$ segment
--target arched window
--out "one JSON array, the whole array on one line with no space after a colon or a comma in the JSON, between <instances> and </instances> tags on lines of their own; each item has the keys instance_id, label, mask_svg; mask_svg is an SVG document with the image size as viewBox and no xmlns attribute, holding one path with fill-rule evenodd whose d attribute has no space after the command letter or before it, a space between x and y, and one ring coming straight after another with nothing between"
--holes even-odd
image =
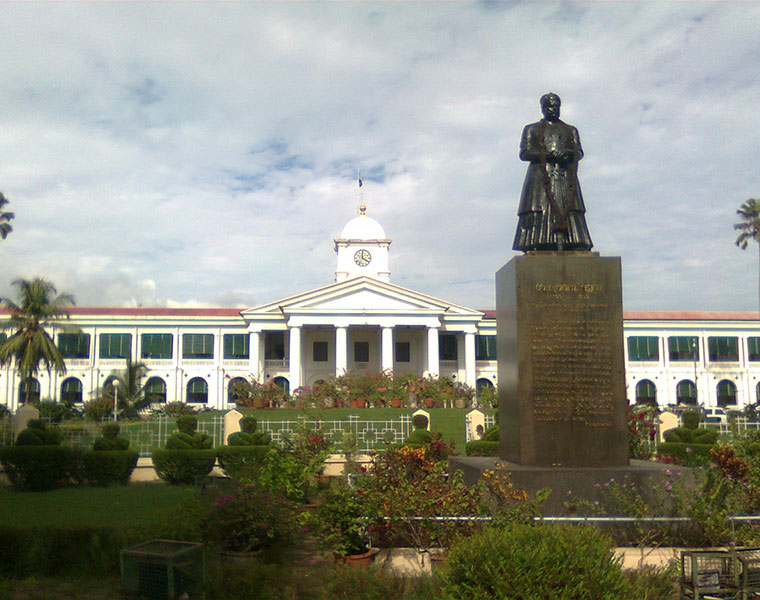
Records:
<instances>
[{"instance_id":1,"label":"arched window","mask_svg":"<svg viewBox=\"0 0 760 600\"><path fill-rule=\"evenodd\" d=\"M697 405L697 392L695 384L689 380L682 380L677 385L676 390L677 402L678 404L693 405Z\"/></svg>"},{"instance_id":2,"label":"arched window","mask_svg":"<svg viewBox=\"0 0 760 600\"><path fill-rule=\"evenodd\" d=\"M233 404L237 403L237 400L244 398L248 398L248 392L250 388L249 382L244 377L235 377L230 380L228 386L228 403Z\"/></svg>"},{"instance_id":3,"label":"arched window","mask_svg":"<svg viewBox=\"0 0 760 600\"><path fill-rule=\"evenodd\" d=\"M186 403L208 403L208 386L206 382L203 378L192 378L187 385Z\"/></svg>"},{"instance_id":4,"label":"arched window","mask_svg":"<svg viewBox=\"0 0 760 600\"><path fill-rule=\"evenodd\" d=\"M487 388L488 389L493 389L494 387L492 381L486 378L479 378L476 382L476 391L478 396L482 390Z\"/></svg>"},{"instance_id":5,"label":"arched window","mask_svg":"<svg viewBox=\"0 0 760 600\"><path fill-rule=\"evenodd\" d=\"M656 395L656 386L652 381L644 379L637 383L636 388L636 404L648 404L655 405L657 404Z\"/></svg>"},{"instance_id":6,"label":"arched window","mask_svg":"<svg viewBox=\"0 0 760 600\"><path fill-rule=\"evenodd\" d=\"M285 394L289 394L289 383L288 379L284 377L279 376L274 378L273 382L284 391Z\"/></svg>"},{"instance_id":7,"label":"arched window","mask_svg":"<svg viewBox=\"0 0 760 600\"><path fill-rule=\"evenodd\" d=\"M161 403L160 404L166 403L166 384L162 378L158 377L152 377L147 382L145 388L145 399L151 404Z\"/></svg>"},{"instance_id":8,"label":"arched window","mask_svg":"<svg viewBox=\"0 0 760 600\"><path fill-rule=\"evenodd\" d=\"M40 385L38 380L31 376L26 382L22 381L19 385L19 403L23 404L27 402L27 384L28 382L29 396L29 403L40 402Z\"/></svg>"},{"instance_id":9,"label":"arched window","mask_svg":"<svg viewBox=\"0 0 760 600\"><path fill-rule=\"evenodd\" d=\"M736 394L736 386L731 380L721 380L717 385L717 389L718 405L722 407L729 405L736 405L737 401Z\"/></svg>"},{"instance_id":10,"label":"arched window","mask_svg":"<svg viewBox=\"0 0 760 600\"><path fill-rule=\"evenodd\" d=\"M73 376L63 381L61 387L61 401L64 403L81 403L83 400L82 395L83 389L81 381Z\"/></svg>"}]
</instances>

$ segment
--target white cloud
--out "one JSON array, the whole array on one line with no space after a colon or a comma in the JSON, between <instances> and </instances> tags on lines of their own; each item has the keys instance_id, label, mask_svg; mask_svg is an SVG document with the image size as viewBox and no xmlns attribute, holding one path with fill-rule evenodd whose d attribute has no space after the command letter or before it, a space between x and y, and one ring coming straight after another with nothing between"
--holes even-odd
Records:
<instances>
[{"instance_id":1,"label":"white cloud","mask_svg":"<svg viewBox=\"0 0 760 600\"><path fill-rule=\"evenodd\" d=\"M392 281L479 309L493 306L493 273L511 257L517 204L525 168L516 155L522 125L539 119L538 96L551 89L563 96L563 118L579 127L586 152L580 175L596 250L623 257L626 308L753 309L757 304L757 255L734 248L732 225L739 202L758 194L760 176L755 165L760 51L757 4L693 3L341 3L21 4L0 4L0 157L0 185L15 212L14 231L0 246L0 295L11 293L9 282L17 276L45 275L84 304L245 305L267 301L331 281L334 268L333 238L356 210L355 169L362 168L369 209L391 236Z\"/></svg>"}]
</instances>

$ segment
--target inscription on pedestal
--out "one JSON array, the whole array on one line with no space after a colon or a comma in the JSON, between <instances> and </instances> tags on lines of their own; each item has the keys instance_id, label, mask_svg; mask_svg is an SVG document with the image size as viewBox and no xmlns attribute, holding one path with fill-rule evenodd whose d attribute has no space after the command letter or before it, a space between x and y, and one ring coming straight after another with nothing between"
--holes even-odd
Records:
<instances>
[{"instance_id":1,"label":"inscription on pedestal","mask_svg":"<svg viewBox=\"0 0 760 600\"><path fill-rule=\"evenodd\" d=\"M521 464L602 466L627 464L622 344L622 314L619 260L605 259L587 253L582 255L558 254L517 257L497 274L497 298L500 416L501 429L508 438L501 443L501 457Z\"/></svg>"}]
</instances>

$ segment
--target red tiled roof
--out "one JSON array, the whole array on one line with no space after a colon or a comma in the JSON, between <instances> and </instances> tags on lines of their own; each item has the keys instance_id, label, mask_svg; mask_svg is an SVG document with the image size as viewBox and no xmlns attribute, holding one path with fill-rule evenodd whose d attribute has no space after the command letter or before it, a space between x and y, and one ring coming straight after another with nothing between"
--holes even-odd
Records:
<instances>
[{"instance_id":1,"label":"red tiled roof","mask_svg":"<svg viewBox=\"0 0 760 600\"><path fill-rule=\"evenodd\" d=\"M93 315L126 316L199 316L203 317L230 316L239 316L243 309L239 308L216 307L204 308L178 308L156 307L80 307L76 306L66 309L72 315ZM8 310L0 309L0 313L8 314Z\"/></svg>"}]
</instances>

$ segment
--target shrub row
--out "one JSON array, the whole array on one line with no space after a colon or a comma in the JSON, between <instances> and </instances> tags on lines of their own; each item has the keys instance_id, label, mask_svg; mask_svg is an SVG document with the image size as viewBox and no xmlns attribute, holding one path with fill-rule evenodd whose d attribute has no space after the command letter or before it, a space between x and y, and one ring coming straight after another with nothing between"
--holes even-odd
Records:
<instances>
[{"instance_id":1,"label":"shrub row","mask_svg":"<svg viewBox=\"0 0 760 600\"><path fill-rule=\"evenodd\" d=\"M676 442L665 442L658 445L658 454L663 455L671 456L678 460L679 463L688 466L697 466L707 464L710 460L710 450L716 446L712 444L684 443Z\"/></svg>"},{"instance_id":2,"label":"shrub row","mask_svg":"<svg viewBox=\"0 0 760 600\"><path fill-rule=\"evenodd\" d=\"M102 451L86 450L56 445L28 446L20 445L0 448L0 460L11 483L17 489L27 491L44 491L72 483L89 483L95 485L108 485L112 483L127 484L138 459L138 454L135 450L112 451Z\"/></svg>"},{"instance_id":3,"label":"shrub row","mask_svg":"<svg viewBox=\"0 0 760 600\"><path fill-rule=\"evenodd\" d=\"M466 456L498 456L499 445L498 441L474 440L467 443L465 447Z\"/></svg>"}]
</instances>

